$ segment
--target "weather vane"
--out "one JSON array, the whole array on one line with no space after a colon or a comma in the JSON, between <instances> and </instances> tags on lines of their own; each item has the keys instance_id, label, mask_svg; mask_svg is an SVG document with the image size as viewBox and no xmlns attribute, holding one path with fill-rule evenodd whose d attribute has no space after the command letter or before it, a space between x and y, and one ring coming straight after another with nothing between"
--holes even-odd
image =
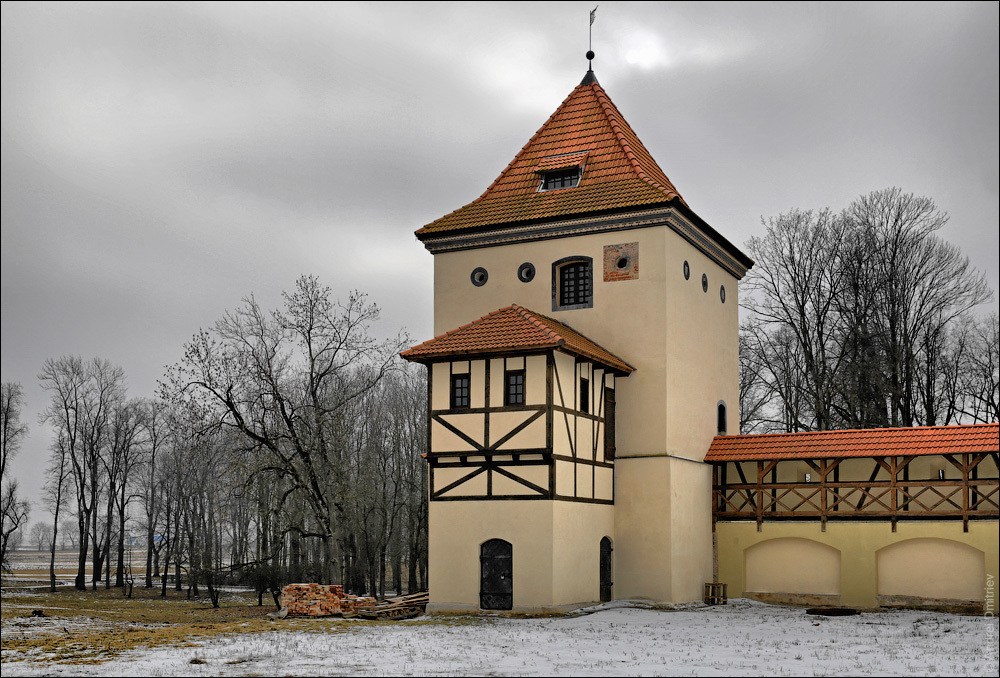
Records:
<instances>
[{"instance_id":1,"label":"weather vane","mask_svg":"<svg viewBox=\"0 0 1000 678\"><path fill-rule=\"evenodd\" d=\"M596 12L599 6L595 4L595 8L590 13L588 44L588 50L585 57L588 59L588 70L592 70L592 61L595 55L592 49L592 27L596 17Z\"/></svg>"}]
</instances>

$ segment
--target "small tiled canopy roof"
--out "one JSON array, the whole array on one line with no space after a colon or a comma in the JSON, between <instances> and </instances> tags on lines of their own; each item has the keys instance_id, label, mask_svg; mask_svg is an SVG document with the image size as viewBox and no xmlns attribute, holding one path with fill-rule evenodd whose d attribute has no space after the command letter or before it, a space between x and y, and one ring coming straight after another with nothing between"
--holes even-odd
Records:
<instances>
[{"instance_id":1,"label":"small tiled canopy roof","mask_svg":"<svg viewBox=\"0 0 1000 678\"><path fill-rule=\"evenodd\" d=\"M430 362L436 359L465 356L469 357L500 353L520 352L524 353L537 352L557 348L598 362L624 375L630 374L635 369L624 361L563 323L515 304L490 313L475 321L401 352L402 358L417 362Z\"/></svg>"},{"instance_id":2,"label":"small tiled canopy roof","mask_svg":"<svg viewBox=\"0 0 1000 678\"><path fill-rule=\"evenodd\" d=\"M755 435L719 436L714 439L705 460L709 462L868 457L889 456L908 456L997 452L1000 447L1000 425L993 423L975 425L849 430Z\"/></svg>"},{"instance_id":3,"label":"small tiled canopy roof","mask_svg":"<svg viewBox=\"0 0 1000 678\"><path fill-rule=\"evenodd\" d=\"M473 202L419 229L416 233L421 240L441 234L481 227L597 212L671 204L686 205L674 186L643 145L595 78L586 78L568 97L528 142L496 180ZM585 158L584 172L577 187L539 192L539 171L580 165ZM571 158L573 162L553 162L556 156Z\"/></svg>"}]
</instances>

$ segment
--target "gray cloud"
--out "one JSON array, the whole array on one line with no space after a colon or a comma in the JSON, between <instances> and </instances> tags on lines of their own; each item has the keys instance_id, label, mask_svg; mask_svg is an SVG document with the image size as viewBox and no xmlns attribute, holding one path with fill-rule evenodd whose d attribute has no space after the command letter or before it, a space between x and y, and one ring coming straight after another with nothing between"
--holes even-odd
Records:
<instances>
[{"instance_id":1,"label":"gray cloud","mask_svg":"<svg viewBox=\"0 0 1000 678\"><path fill-rule=\"evenodd\" d=\"M341 294L360 287L384 308L384 332L405 324L417 340L431 333L431 259L411 234L416 228L478 197L578 82L584 71L589 3L538 4L3 3L2 8L2 378L25 384L32 419L46 404L35 377L44 359L68 353L104 356L125 366L135 395L151 395L164 365L179 359L183 342L250 293L272 307L300 273L313 273ZM760 230L760 218L796 207L842 207L862 193L892 185L931 197L953 217L943 236L961 247L998 289L998 6L994 3L901 4L601 3L594 29L595 71L611 97L693 209L737 244ZM37 489L49 433L37 424L18 465L31 492Z\"/></svg>"}]
</instances>

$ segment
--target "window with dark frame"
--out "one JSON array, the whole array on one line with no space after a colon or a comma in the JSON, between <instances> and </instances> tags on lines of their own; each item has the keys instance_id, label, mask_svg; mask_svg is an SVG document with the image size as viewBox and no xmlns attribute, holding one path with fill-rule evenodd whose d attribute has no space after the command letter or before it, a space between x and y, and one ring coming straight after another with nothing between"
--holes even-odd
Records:
<instances>
[{"instance_id":1,"label":"window with dark frame","mask_svg":"<svg viewBox=\"0 0 1000 678\"><path fill-rule=\"evenodd\" d=\"M455 374L451 376L451 409L470 408L470 374Z\"/></svg>"},{"instance_id":2,"label":"window with dark frame","mask_svg":"<svg viewBox=\"0 0 1000 678\"><path fill-rule=\"evenodd\" d=\"M566 169L544 172L539 189L539 191L544 191L555 190L574 187L578 185L581 173L579 167L575 167Z\"/></svg>"},{"instance_id":3,"label":"window with dark frame","mask_svg":"<svg viewBox=\"0 0 1000 678\"><path fill-rule=\"evenodd\" d=\"M505 372L505 381L504 404L506 406L525 405L525 370L520 370L509 370Z\"/></svg>"},{"instance_id":4,"label":"window with dark frame","mask_svg":"<svg viewBox=\"0 0 1000 678\"><path fill-rule=\"evenodd\" d=\"M590 412L590 401L589 397L590 393L589 379L581 376L580 383L580 394L579 398L580 404L579 408L581 412Z\"/></svg>"},{"instance_id":5,"label":"window with dark frame","mask_svg":"<svg viewBox=\"0 0 1000 678\"><path fill-rule=\"evenodd\" d=\"M725 403L720 402L717 407L717 430L719 434L726 434L727 430L727 416Z\"/></svg>"},{"instance_id":6,"label":"window with dark frame","mask_svg":"<svg viewBox=\"0 0 1000 678\"><path fill-rule=\"evenodd\" d=\"M564 265L559 270L560 281L559 306L569 306L589 303L591 298L591 279L588 262L582 261Z\"/></svg>"}]
</instances>

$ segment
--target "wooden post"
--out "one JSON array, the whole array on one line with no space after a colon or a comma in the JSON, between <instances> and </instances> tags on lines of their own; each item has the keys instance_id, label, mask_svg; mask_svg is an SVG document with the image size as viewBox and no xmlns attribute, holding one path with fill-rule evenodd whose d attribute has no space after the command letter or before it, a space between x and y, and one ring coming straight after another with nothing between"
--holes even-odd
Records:
<instances>
[{"instance_id":1,"label":"wooden post","mask_svg":"<svg viewBox=\"0 0 1000 678\"><path fill-rule=\"evenodd\" d=\"M898 506L897 483L898 465L896 456L890 456L890 490L891 522L891 530L894 534L897 530L897 514Z\"/></svg>"},{"instance_id":2,"label":"wooden post","mask_svg":"<svg viewBox=\"0 0 1000 678\"><path fill-rule=\"evenodd\" d=\"M963 500L962 517L963 515L963 532L968 533L969 509L969 496L970 492L969 475L969 453L963 453L962 458L963 490L962 494Z\"/></svg>"},{"instance_id":3,"label":"wooden post","mask_svg":"<svg viewBox=\"0 0 1000 678\"><path fill-rule=\"evenodd\" d=\"M827 496L827 487L828 459L820 459L820 466L821 516L821 532L825 532L826 528L828 507Z\"/></svg>"},{"instance_id":4,"label":"wooden post","mask_svg":"<svg viewBox=\"0 0 1000 678\"><path fill-rule=\"evenodd\" d=\"M762 487L764 471L764 463L761 461L757 461L757 479L756 483L757 487L756 491L757 499L757 504L755 508L756 513L757 529L758 533L762 531L763 513L763 489Z\"/></svg>"}]
</instances>

